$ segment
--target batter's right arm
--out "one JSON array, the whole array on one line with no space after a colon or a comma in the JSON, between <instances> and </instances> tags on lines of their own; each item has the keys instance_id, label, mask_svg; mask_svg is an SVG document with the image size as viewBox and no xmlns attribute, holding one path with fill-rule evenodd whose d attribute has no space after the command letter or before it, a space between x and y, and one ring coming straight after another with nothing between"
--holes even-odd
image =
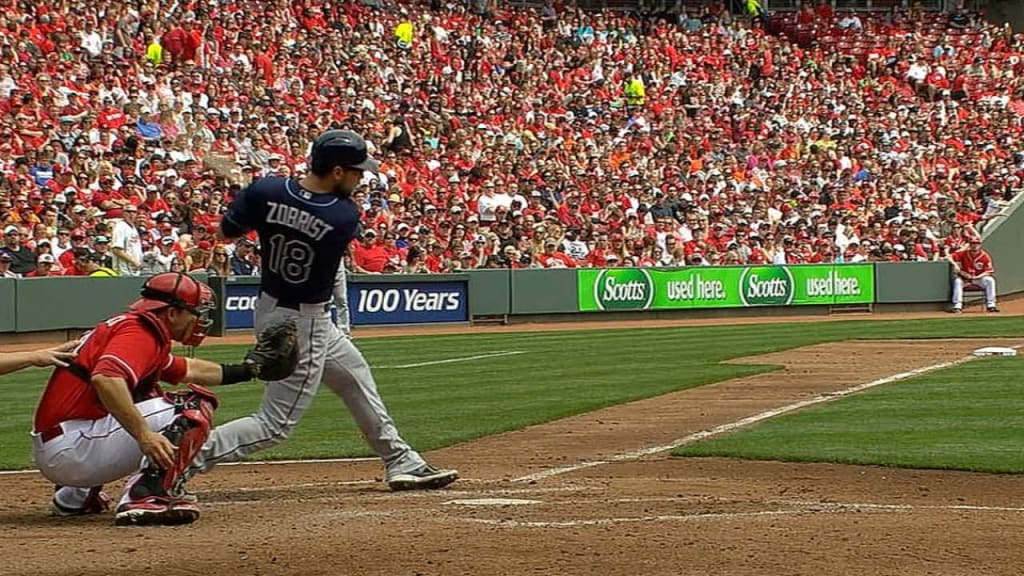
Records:
<instances>
[{"instance_id":1,"label":"batter's right arm","mask_svg":"<svg viewBox=\"0 0 1024 576\"><path fill-rule=\"evenodd\" d=\"M145 419L134 405L127 383L124 379L96 374L90 380L99 398L107 410L137 442L142 453L154 463L165 469L173 468L175 447L163 434L150 430Z\"/></svg>"},{"instance_id":2,"label":"batter's right arm","mask_svg":"<svg viewBox=\"0 0 1024 576\"><path fill-rule=\"evenodd\" d=\"M239 237L251 230L260 217L258 207L255 206L257 195L250 186L238 192L221 219L219 232L223 239L234 239Z\"/></svg>"}]
</instances>

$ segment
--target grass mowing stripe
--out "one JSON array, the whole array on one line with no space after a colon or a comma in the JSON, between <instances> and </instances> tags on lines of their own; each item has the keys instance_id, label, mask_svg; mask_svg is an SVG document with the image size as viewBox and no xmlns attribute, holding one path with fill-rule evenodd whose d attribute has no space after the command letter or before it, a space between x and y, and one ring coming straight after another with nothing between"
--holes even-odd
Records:
<instances>
[{"instance_id":1,"label":"grass mowing stripe","mask_svg":"<svg viewBox=\"0 0 1024 576\"><path fill-rule=\"evenodd\" d=\"M552 468L515 479L516 482L533 482L563 474L614 462L630 461L672 450L769 419L798 410L886 384L963 363L974 358L966 357L953 361L940 363L893 375L831 393L823 394L780 407L762 412L709 429L699 431L675 440L668 444L653 446L630 452L617 454L607 460L578 462L574 464Z\"/></svg>"},{"instance_id":2,"label":"grass mowing stripe","mask_svg":"<svg viewBox=\"0 0 1024 576\"><path fill-rule=\"evenodd\" d=\"M1019 376L1022 365L1019 357L980 359L971 363L887 386L772 420L739 432L677 449L673 454L683 456L719 456L790 461L809 461L1017 473L1024 472L1024 453L1019 449L1024 440L1024 403Z\"/></svg>"},{"instance_id":3,"label":"grass mowing stripe","mask_svg":"<svg viewBox=\"0 0 1024 576\"><path fill-rule=\"evenodd\" d=\"M719 364L725 360L848 338L962 337L983 335L992 337L1024 335L1024 318L987 316L911 321L864 321L598 330L356 339L370 365L400 365L499 350L522 350L528 354L493 358L470 364L433 365L409 370L382 370L374 373L383 397L405 438L422 451L689 387L770 370L775 367ZM259 453L258 458L282 459L369 456L369 450L340 400L324 389L289 440L275 449ZM0 469L30 466L31 415L48 372L30 369L4 378L5 419L0 420ZM255 382L218 389L222 402L215 418L219 424L251 412L259 405L264 387ZM199 356L217 361L238 361L247 346L213 346L200 348Z\"/></svg>"}]
</instances>

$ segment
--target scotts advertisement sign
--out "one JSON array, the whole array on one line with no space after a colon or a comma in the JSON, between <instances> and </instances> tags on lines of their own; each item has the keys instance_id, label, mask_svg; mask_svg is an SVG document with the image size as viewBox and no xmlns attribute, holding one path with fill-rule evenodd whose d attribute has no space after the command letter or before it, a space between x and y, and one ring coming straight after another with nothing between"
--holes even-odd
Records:
<instances>
[{"instance_id":1,"label":"scotts advertisement sign","mask_svg":"<svg viewBox=\"0 0 1024 576\"><path fill-rule=\"evenodd\" d=\"M579 305L581 311L660 310L695 308L854 304L872 303L874 299L874 266L870 264L728 267L706 267L666 270L629 268L619 269L579 269Z\"/></svg>"}]
</instances>

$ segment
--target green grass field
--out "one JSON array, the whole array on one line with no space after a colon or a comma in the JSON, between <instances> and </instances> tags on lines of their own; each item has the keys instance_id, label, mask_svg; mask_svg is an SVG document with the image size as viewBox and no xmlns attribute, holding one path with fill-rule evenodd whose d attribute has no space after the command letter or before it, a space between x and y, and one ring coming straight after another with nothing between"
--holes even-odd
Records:
<instances>
[{"instance_id":1,"label":"green grass field","mask_svg":"<svg viewBox=\"0 0 1024 576\"><path fill-rule=\"evenodd\" d=\"M904 321L855 321L707 327L382 338L357 341L372 366L392 366L374 370L381 392L403 435L418 449L428 450L630 401L779 368L774 366L726 365L725 360L791 349L828 341L887 338L1024 337L1024 317L987 317ZM270 459L363 456L370 454L342 403L323 387L317 400L288 442L257 456ZM29 370L3 378L3 395L7 415L0 423L0 469L31 467L29 432L34 408L48 372ZM263 385L251 382L222 389L218 423L252 412L259 404ZM1005 388L1006 398L991 399L991 405L971 405L974 410L993 413L991 436L1007 437L1002 445L1021 444L1024 428L1007 419L995 430L998 414L1013 410L1014 392ZM503 351L520 351L524 354L404 369L395 366ZM238 360L245 348L224 346L200 349L200 356L217 361ZM975 452L974 444L988 441L973 430L960 436L962 451ZM947 417L936 411L934 419L948 418L948 427L954 427L961 404L947 402ZM875 423L862 417L860 425L875 429ZM854 447L857 436L851 434L847 444ZM987 419L982 415L977 420L979 425ZM995 463L988 469L1003 469Z\"/></svg>"},{"instance_id":2,"label":"green grass field","mask_svg":"<svg viewBox=\"0 0 1024 576\"><path fill-rule=\"evenodd\" d=\"M866 464L919 468L943 468L995 472L1024 473L1024 452L1020 447L1024 436L1024 383L1020 378L1024 359L1012 357L981 359L909 380L894 383L763 422L756 426L675 450L677 456L723 456L758 459Z\"/></svg>"}]
</instances>

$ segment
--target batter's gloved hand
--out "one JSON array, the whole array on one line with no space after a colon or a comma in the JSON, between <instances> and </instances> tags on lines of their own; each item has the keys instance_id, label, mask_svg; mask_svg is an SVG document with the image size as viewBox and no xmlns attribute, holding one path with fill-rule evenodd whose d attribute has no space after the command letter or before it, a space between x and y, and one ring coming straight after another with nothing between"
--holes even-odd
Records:
<instances>
[{"instance_id":1,"label":"batter's gloved hand","mask_svg":"<svg viewBox=\"0 0 1024 576\"><path fill-rule=\"evenodd\" d=\"M291 320L266 328L258 337L256 345L246 353L243 363L253 377L266 381L282 380L292 374L297 366L298 360L297 326Z\"/></svg>"}]
</instances>

